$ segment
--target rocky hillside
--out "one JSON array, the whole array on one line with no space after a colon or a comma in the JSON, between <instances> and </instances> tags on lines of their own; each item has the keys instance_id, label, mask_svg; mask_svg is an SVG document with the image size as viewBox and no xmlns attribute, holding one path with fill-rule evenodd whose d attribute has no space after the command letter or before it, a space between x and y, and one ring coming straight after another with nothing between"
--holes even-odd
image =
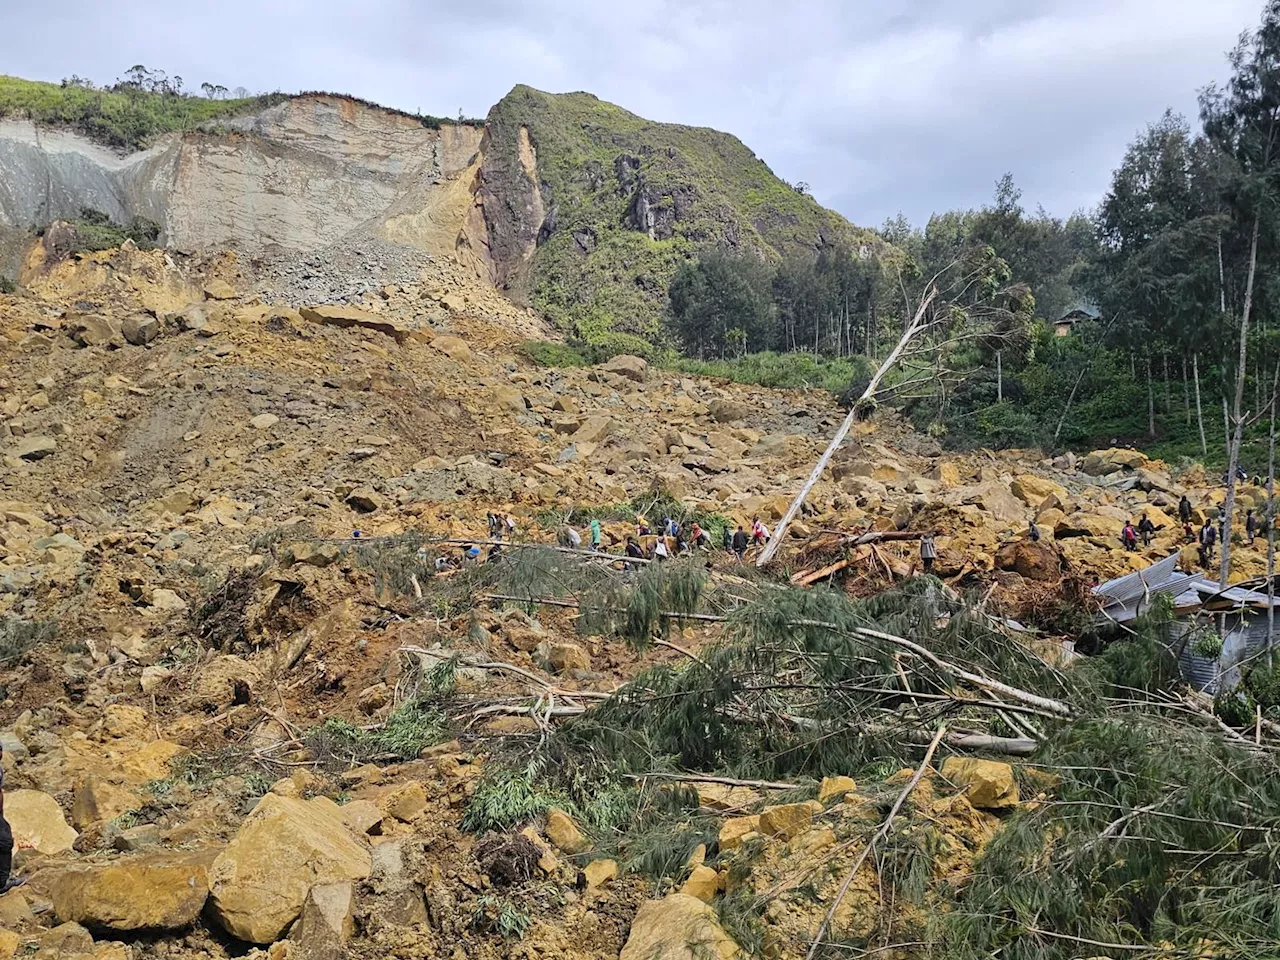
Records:
<instances>
[{"instance_id":1,"label":"rocky hillside","mask_svg":"<svg viewBox=\"0 0 1280 960\"><path fill-rule=\"evenodd\" d=\"M707 244L749 249L769 258L838 242L867 246L873 238L777 178L763 161L736 138L713 130L650 122L587 94L550 95L520 85L492 109L485 126L444 122L384 109L347 97L308 93L255 109L251 101L190 128L158 134L132 152L90 137L92 130L48 124L48 111L0 106L0 273L13 277L30 229L94 208L121 225L140 217L159 226L161 245L206 252L232 247L266 260L311 255L319 264L352 254L374 262L370 271L385 282L397 282L396 269L416 255L455 257L472 273L532 305L562 329L596 340L612 332L651 334L663 313L668 283L679 263ZM326 291L335 300L365 291L343 288ZM385 243L372 258L363 248Z\"/></svg>"},{"instance_id":2,"label":"rocky hillside","mask_svg":"<svg viewBox=\"0 0 1280 960\"><path fill-rule=\"evenodd\" d=\"M480 196L488 226L495 282L526 295L535 306L560 325L588 338L611 331L650 334L662 315L668 283L678 264L704 245L720 245L756 251L766 258L834 243L869 244L873 238L778 178L760 158L734 136L714 130L648 121L586 93L552 95L519 85L492 109L488 117Z\"/></svg>"}]
</instances>

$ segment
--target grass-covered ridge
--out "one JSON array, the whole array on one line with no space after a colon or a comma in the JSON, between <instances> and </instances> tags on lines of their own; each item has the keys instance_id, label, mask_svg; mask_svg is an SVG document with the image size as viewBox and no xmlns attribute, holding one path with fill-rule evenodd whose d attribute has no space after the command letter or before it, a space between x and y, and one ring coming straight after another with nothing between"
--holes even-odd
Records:
<instances>
[{"instance_id":1,"label":"grass-covered ridge","mask_svg":"<svg viewBox=\"0 0 1280 960\"><path fill-rule=\"evenodd\" d=\"M108 146L131 150L144 148L155 137L165 133L189 129L209 120L238 115L282 101L286 95L276 94L240 98L220 99L136 89L124 90L103 89L69 83L61 85L0 75L0 117L27 118L39 124L68 127Z\"/></svg>"},{"instance_id":2,"label":"grass-covered ridge","mask_svg":"<svg viewBox=\"0 0 1280 960\"><path fill-rule=\"evenodd\" d=\"M648 336L655 333L665 307L668 285L678 265L702 247L721 244L757 250L770 260L795 249L813 249L835 239L872 244L875 239L776 176L763 161L734 136L710 129L651 122L586 93L548 94L519 85L489 113L493 145L510 154L518 149L520 127L526 128L537 159L537 173L548 218L528 274L521 279L533 304L565 329L586 340L597 341L616 331Z\"/></svg>"}]
</instances>

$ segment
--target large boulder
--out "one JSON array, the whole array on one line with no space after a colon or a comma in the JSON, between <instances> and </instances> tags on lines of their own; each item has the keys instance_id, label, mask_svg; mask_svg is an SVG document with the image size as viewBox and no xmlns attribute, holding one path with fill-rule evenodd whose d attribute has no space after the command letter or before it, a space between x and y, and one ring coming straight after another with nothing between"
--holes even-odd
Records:
<instances>
[{"instance_id":1,"label":"large boulder","mask_svg":"<svg viewBox=\"0 0 1280 960\"><path fill-rule=\"evenodd\" d=\"M1057 521L1054 526L1054 537L1059 540L1083 537L1088 537L1119 542L1119 536L1123 524L1113 519L1085 512L1076 512Z\"/></svg>"},{"instance_id":2,"label":"large boulder","mask_svg":"<svg viewBox=\"0 0 1280 960\"><path fill-rule=\"evenodd\" d=\"M42 871L33 878L33 887L48 897L58 918L65 922L76 922L90 928L105 928L119 931L180 929L194 923L204 906L209 892L208 865L212 856L205 854L176 855L164 852L102 865L78 866Z\"/></svg>"},{"instance_id":3,"label":"large boulder","mask_svg":"<svg viewBox=\"0 0 1280 960\"><path fill-rule=\"evenodd\" d=\"M821 802L807 801L799 803L769 806L762 811L759 821L759 832L769 838L789 840L805 832L810 829L814 815L822 813L823 809Z\"/></svg>"},{"instance_id":4,"label":"large boulder","mask_svg":"<svg viewBox=\"0 0 1280 960\"><path fill-rule=\"evenodd\" d=\"M943 777L964 790L967 798L974 807L980 809L1001 809L1016 806L1019 801L1019 793L1012 766L1006 763L966 757L951 756L944 762L941 771Z\"/></svg>"},{"instance_id":5,"label":"large boulder","mask_svg":"<svg viewBox=\"0 0 1280 960\"><path fill-rule=\"evenodd\" d=\"M569 815L559 808L552 808L547 812L546 831L547 837L554 846L564 853L571 855L579 853L590 845L575 822Z\"/></svg>"},{"instance_id":6,"label":"large boulder","mask_svg":"<svg viewBox=\"0 0 1280 960\"><path fill-rule=\"evenodd\" d=\"M70 850L79 834L67 823L56 800L48 794L33 790L14 790L4 792L4 814L12 829L15 847L33 849L42 854L51 855L63 853Z\"/></svg>"},{"instance_id":7,"label":"large boulder","mask_svg":"<svg viewBox=\"0 0 1280 960\"><path fill-rule=\"evenodd\" d=\"M625 354L613 357L601 366L605 372L620 376L638 383L644 382L647 372L647 361L639 357Z\"/></svg>"},{"instance_id":8,"label":"large boulder","mask_svg":"<svg viewBox=\"0 0 1280 960\"><path fill-rule=\"evenodd\" d=\"M142 799L136 794L124 787L110 783L97 776L89 775L76 784L73 797L72 818L77 828L83 830L95 824L115 819L125 813L140 809L143 805Z\"/></svg>"},{"instance_id":9,"label":"large boulder","mask_svg":"<svg viewBox=\"0 0 1280 960\"><path fill-rule=\"evenodd\" d=\"M339 327L356 327L383 333L399 342L430 339L430 334L403 320L373 313L352 306L332 304L300 308L300 315L307 321L318 324Z\"/></svg>"},{"instance_id":10,"label":"large boulder","mask_svg":"<svg viewBox=\"0 0 1280 960\"><path fill-rule=\"evenodd\" d=\"M962 482L960 471L957 464L946 461L940 461L935 464L933 470L929 473L929 478L938 482L941 486L950 488L960 486Z\"/></svg>"},{"instance_id":11,"label":"large boulder","mask_svg":"<svg viewBox=\"0 0 1280 960\"><path fill-rule=\"evenodd\" d=\"M1006 543L1000 547L995 556L996 567L1001 570L1016 572L1027 579L1045 581L1057 580L1060 576L1060 557L1056 549L1050 544L1044 541L1019 540Z\"/></svg>"},{"instance_id":12,"label":"large boulder","mask_svg":"<svg viewBox=\"0 0 1280 960\"><path fill-rule=\"evenodd\" d=\"M1082 471L1091 477L1106 476L1127 469L1133 470L1144 467L1148 462L1147 457L1139 451L1113 448L1105 450L1095 451L1086 456L1081 466Z\"/></svg>"},{"instance_id":13,"label":"large boulder","mask_svg":"<svg viewBox=\"0 0 1280 960\"><path fill-rule=\"evenodd\" d=\"M311 888L305 901L298 921L290 932L289 940L298 945L304 960L343 960L347 955L345 946L354 933L354 901L353 888L350 882L317 885Z\"/></svg>"},{"instance_id":14,"label":"large boulder","mask_svg":"<svg viewBox=\"0 0 1280 960\"><path fill-rule=\"evenodd\" d=\"M989 480L978 484L954 489L947 496L948 501L964 505L973 505L978 507L997 521L1003 523L1013 523L1025 520L1028 512L1025 504L1013 495L1005 485L997 480Z\"/></svg>"},{"instance_id":15,"label":"large boulder","mask_svg":"<svg viewBox=\"0 0 1280 960\"><path fill-rule=\"evenodd\" d=\"M73 341L82 347L87 347L108 344L117 334L117 330L113 323L105 318L94 315L87 315L78 317L66 323L63 328Z\"/></svg>"},{"instance_id":16,"label":"large boulder","mask_svg":"<svg viewBox=\"0 0 1280 960\"><path fill-rule=\"evenodd\" d=\"M711 401L708 407L709 416L714 422L727 423L744 419L749 415L750 409L746 404L728 399L718 398Z\"/></svg>"},{"instance_id":17,"label":"large boulder","mask_svg":"<svg viewBox=\"0 0 1280 960\"><path fill-rule=\"evenodd\" d=\"M308 801L269 794L262 798L226 849L215 860L210 871L210 906L212 914L227 932L243 941L264 944L276 941L298 917L311 889L317 885L365 879L370 875L372 864L369 847L350 830L342 819L340 807L323 797Z\"/></svg>"},{"instance_id":18,"label":"large boulder","mask_svg":"<svg viewBox=\"0 0 1280 960\"><path fill-rule=\"evenodd\" d=\"M714 909L696 897L677 893L655 901L649 901L641 905L634 918L626 945L622 949L618 960L732 960L740 955L739 947L721 927Z\"/></svg>"},{"instance_id":19,"label":"large boulder","mask_svg":"<svg viewBox=\"0 0 1280 960\"><path fill-rule=\"evenodd\" d=\"M1051 496L1057 497L1059 503L1065 503L1067 499L1067 491L1063 486L1051 480L1033 475L1021 475L1014 478L1010 485L1010 492L1028 506L1038 508Z\"/></svg>"},{"instance_id":20,"label":"large boulder","mask_svg":"<svg viewBox=\"0 0 1280 960\"><path fill-rule=\"evenodd\" d=\"M610 418L602 416L591 416L584 421L573 431L573 440L578 443L586 442L591 443L598 443L606 437L613 431L614 423Z\"/></svg>"},{"instance_id":21,"label":"large boulder","mask_svg":"<svg viewBox=\"0 0 1280 960\"><path fill-rule=\"evenodd\" d=\"M142 346L147 344L158 337L161 331L160 321L148 314L138 314L128 318L122 323L121 332L127 342L136 346Z\"/></svg>"},{"instance_id":22,"label":"large boulder","mask_svg":"<svg viewBox=\"0 0 1280 960\"><path fill-rule=\"evenodd\" d=\"M436 337L432 342L432 346L439 351L454 360L460 362L470 360L473 356L471 349L465 341L458 337L450 335Z\"/></svg>"}]
</instances>

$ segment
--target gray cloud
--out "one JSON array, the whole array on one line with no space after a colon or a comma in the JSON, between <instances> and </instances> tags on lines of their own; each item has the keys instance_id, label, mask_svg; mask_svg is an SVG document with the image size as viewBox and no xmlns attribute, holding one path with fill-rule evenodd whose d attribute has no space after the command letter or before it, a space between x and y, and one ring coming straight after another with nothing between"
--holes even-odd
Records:
<instances>
[{"instance_id":1,"label":"gray cloud","mask_svg":"<svg viewBox=\"0 0 1280 960\"><path fill-rule=\"evenodd\" d=\"M75 73L105 83L138 62L182 75L190 88L206 81L258 90L331 89L414 111L481 115L517 82L552 91L587 90L652 119L718 127L738 135L786 179L810 183L817 197L860 224L875 225L901 210L917 222L936 210L984 203L1001 173L1012 171L1028 203L1061 216L1097 202L1129 139L1169 107L1194 116L1196 90L1225 76L1225 52L1258 17L1260 0L1037 0L794 0L634 0L624 5L593 0L473 0L445 3L411 0L232 0L200 5L144 0L116 4L71 0L44 7L1 0L4 7L0 59L6 73L51 81Z\"/></svg>"}]
</instances>

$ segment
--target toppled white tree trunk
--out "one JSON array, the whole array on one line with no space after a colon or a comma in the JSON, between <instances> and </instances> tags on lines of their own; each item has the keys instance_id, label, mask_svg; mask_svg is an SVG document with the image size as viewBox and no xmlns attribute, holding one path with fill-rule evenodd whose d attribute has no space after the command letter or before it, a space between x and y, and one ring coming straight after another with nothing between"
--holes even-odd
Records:
<instances>
[{"instance_id":1,"label":"toppled white tree trunk","mask_svg":"<svg viewBox=\"0 0 1280 960\"><path fill-rule=\"evenodd\" d=\"M928 325L924 319L938 291L935 287L930 289L922 301L911 323L896 346L875 374L863 394L855 401L840 428L775 529L773 538L768 542L757 560L757 566L764 566L775 557L790 524L795 518L812 489L821 477L834 453L843 441L859 415L861 405L875 395L882 379L894 366L909 343Z\"/></svg>"}]
</instances>

